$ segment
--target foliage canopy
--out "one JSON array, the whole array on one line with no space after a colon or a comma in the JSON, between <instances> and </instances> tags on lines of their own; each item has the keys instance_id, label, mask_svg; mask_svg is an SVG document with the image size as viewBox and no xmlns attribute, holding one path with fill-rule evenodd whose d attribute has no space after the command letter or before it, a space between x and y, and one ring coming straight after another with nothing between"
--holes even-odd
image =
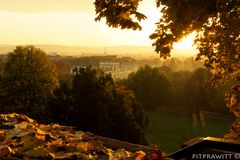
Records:
<instances>
[{"instance_id":1,"label":"foliage canopy","mask_svg":"<svg viewBox=\"0 0 240 160\"><path fill-rule=\"evenodd\" d=\"M120 86L115 85L111 75L98 72L90 67L77 67L74 69L73 76L72 87L70 88L62 82L60 86L54 93L54 97L51 98L49 102L48 112L55 121L67 125L72 125L83 131L89 131L99 135L105 136L137 143L146 144L144 133L144 130L147 125L147 116L143 109L136 101L132 92Z\"/></svg>"},{"instance_id":2,"label":"foliage canopy","mask_svg":"<svg viewBox=\"0 0 240 160\"><path fill-rule=\"evenodd\" d=\"M46 100L48 96L52 94L53 91L56 87L58 82L57 79L57 75L54 64L50 61L45 53L41 50L32 46L19 46L13 51L8 54L7 60L4 67L3 80L3 92L5 111L8 112L16 112L28 114L31 113L32 116L37 116L34 114L43 114L42 109L45 105Z\"/></svg>"},{"instance_id":3,"label":"foliage canopy","mask_svg":"<svg viewBox=\"0 0 240 160\"><path fill-rule=\"evenodd\" d=\"M95 4L96 8L96 16L95 20L98 21L105 17L107 25L111 27L120 27L123 29L127 28L130 29L136 30L137 29L142 29L138 22L145 19L146 17L145 15L137 11L139 4L139 2L142 0L128 0L130 1L122 0L117 0L119 1L111 0L104 1L102 0L96 0L94 4Z\"/></svg>"},{"instance_id":4,"label":"foliage canopy","mask_svg":"<svg viewBox=\"0 0 240 160\"><path fill-rule=\"evenodd\" d=\"M167 104L169 95L170 86L170 82L167 77L163 74L161 72L159 68L153 68L147 65L146 66L139 68L138 71L131 73L126 80L122 82L127 88L132 90L133 91L135 95L137 100L142 104L145 110L154 110L158 108Z\"/></svg>"}]
</instances>

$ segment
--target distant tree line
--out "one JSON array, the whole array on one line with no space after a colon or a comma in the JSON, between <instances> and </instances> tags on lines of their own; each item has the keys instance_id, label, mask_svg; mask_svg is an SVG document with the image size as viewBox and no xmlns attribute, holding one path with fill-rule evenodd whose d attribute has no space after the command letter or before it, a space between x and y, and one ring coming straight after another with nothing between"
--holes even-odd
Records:
<instances>
[{"instance_id":1,"label":"distant tree line","mask_svg":"<svg viewBox=\"0 0 240 160\"><path fill-rule=\"evenodd\" d=\"M62 69L57 69L56 66L43 51L33 46L19 46L7 55L5 62L0 61L0 113L7 113L15 112L25 114L41 122L48 123L54 122L66 125L71 125L81 130L92 132L99 135L106 136L135 143L146 144L144 130L148 122L147 115L141 106L136 100L133 92L115 84L111 76L95 70L90 67L76 67L71 74L59 72ZM62 65L58 63L58 68ZM66 74L68 77L66 81Z\"/></svg>"},{"instance_id":2,"label":"distant tree line","mask_svg":"<svg viewBox=\"0 0 240 160\"><path fill-rule=\"evenodd\" d=\"M120 84L125 85L127 89L133 90L137 100L142 104L145 110L150 111L159 110L166 111L190 113L196 113L198 116L201 111L206 111L213 112L221 114L229 114L224 99L225 93L227 89L231 84L230 80L228 83L214 87L211 82L212 73L208 70L204 68L199 68L193 71L174 71L170 68L166 66L158 67L151 67L147 65L146 66L139 68L138 71L134 72L129 75L127 79L119 81Z\"/></svg>"}]
</instances>

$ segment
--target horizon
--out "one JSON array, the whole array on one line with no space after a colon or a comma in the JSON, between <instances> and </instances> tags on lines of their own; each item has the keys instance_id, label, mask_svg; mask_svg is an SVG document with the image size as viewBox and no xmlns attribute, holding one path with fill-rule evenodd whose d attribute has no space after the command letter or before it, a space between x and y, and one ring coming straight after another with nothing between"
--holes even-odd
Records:
<instances>
[{"instance_id":1,"label":"horizon","mask_svg":"<svg viewBox=\"0 0 240 160\"><path fill-rule=\"evenodd\" d=\"M159 55L154 51L154 47L150 46L138 45L124 45L104 46L76 46L64 45L58 44L60 45L54 44L24 44L18 45L4 44L0 44L0 54L5 54L11 51L17 46L25 46L32 45L41 49L47 53L48 54L54 53L55 51L58 55L65 56L78 56L83 54L88 55L94 54L95 55L103 55L106 48L108 56L109 55L122 55L135 56L139 54L142 56L146 56L149 57L154 56L159 57ZM173 48L171 57L195 57L197 53L197 50L194 50L190 48L177 48L179 49L174 49Z\"/></svg>"}]
</instances>

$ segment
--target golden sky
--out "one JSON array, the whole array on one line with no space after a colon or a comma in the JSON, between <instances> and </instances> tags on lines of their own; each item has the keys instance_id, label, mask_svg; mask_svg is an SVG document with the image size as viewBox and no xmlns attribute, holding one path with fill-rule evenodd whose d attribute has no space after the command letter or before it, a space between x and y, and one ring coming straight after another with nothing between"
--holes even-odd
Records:
<instances>
[{"instance_id":1,"label":"golden sky","mask_svg":"<svg viewBox=\"0 0 240 160\"><path fill-rule=\"evenodd\" d=\"M160 15L159 10L157 10L154 4L155 0L143 0L140 10L149 18L142 22L143 30L141 31L123 30L110 28L105 25L105 21L97 22L94 21L95 13L93 4L95 0L0 0L0 18L1 22L0 29L0 44L12 44L16 45L27 44L49 44L75 46L106 46L129 45L136 45L151 46L151 42L148 38L155 28L155 24L159 19Z\"/></svg>"}]
</instances>

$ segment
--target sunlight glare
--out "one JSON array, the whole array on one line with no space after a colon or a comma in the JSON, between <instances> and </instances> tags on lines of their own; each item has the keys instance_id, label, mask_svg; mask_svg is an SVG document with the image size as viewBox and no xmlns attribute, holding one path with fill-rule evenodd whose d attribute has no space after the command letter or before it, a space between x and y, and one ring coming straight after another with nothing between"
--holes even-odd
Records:
<instances>
[{"instance_id":1,"label":"sunlight glare","mask_svg":"<svg viewBox=\"0 0 240 160\"><path fill-rule=\"evenodd\" d=\"M185 37L181 40L178 42L173 44L173 49L186 49L195 48L194 45L194 39L196 35L196 32L194 32Z\"/></svg>"}]
</instances>

